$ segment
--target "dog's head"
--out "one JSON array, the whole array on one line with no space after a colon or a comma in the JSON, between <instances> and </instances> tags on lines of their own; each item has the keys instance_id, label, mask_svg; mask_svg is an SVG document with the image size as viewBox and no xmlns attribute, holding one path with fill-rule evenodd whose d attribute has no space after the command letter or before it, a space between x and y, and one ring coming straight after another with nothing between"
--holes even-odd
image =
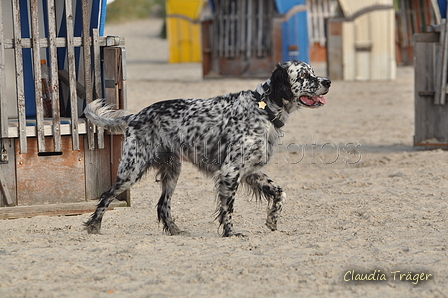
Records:
<instances>
[{"instance_id":1,"label":"dog's head","mask_svg":"<svg viewBox=\"0 0 448 298\"><path fill-rule=\"evenodd\" d=\"M277 64L276 68L273 72L271 78L271 98L277 105L285 107L289 113L301 107L316 108L325 104L326 102L323 96L328 93L331 82L330 80L322 77L316 76L312 67L306 63L297 61L290 61Z\"/></svg>"}]
</instances>

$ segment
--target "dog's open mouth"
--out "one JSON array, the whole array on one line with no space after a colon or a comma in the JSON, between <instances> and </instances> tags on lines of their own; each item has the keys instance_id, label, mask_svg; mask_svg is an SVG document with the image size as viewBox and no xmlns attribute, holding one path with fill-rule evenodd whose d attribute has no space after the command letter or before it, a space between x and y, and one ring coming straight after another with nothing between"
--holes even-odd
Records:
<instances>
[{"instance_id":1,"label":"dog's open mouth","mask_svg":"<svg viewBox=\"0 0 448 298\"><path fill-rule=\"evenodd\" d=\"M312 107L316 107L324 105L326 102L326 101L323 95L319 96L314 96L316 97L307 96L300 96L299 99L301 103L307 106Z\"/></svg>"}]
</instances>

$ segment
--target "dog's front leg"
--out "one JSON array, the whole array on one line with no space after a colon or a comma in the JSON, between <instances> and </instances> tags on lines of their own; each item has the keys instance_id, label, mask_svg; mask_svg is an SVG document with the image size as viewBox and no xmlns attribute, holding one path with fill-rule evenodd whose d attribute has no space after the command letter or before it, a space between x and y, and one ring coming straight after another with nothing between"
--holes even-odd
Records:
<instances>
[{"instance_id":1,"label":"dog's front leg","mask_svg":"<svg viewBox=\"0 0 448 298\"><path fill-rule=\"evenodd\" d=\"M283 203L286 197L286 195L282 188L275 184L267 175L260 171L249 175L245 177L244 182L248 184L253 190L256 196L259 198L262 196L266 198L268 202L268 207L267 214L266 225L269 229L273 231L277 230L277 222L283 207Z\"/></svg>"},{"instance_id":2,"label":"dog's front leg","mask_svg":"<svg viewBox=\"0 0 448 298\"><path fill-rule=\"evenodd\" d=\"M239 236L245 236L240 233L236 233L233 228L232 213L233 215L233 206L235 198L235 194L238 187L238 183L239 173L231 172L226 175L219 177L217 183L218 194L219 202L219 206L217 210L217 218L220 224L223 228L222 237Z\"/></svg>"}]
</instances>

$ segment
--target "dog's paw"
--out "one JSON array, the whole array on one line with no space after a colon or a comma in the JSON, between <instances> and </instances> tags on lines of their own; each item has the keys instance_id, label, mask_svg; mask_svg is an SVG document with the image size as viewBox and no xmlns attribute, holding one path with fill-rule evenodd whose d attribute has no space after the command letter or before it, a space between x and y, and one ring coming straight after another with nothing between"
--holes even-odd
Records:
<instances>
[{"instance_id":1,"label":"dog's paw","mask_svg":"<svg viewBox=\"0 0 448 298\"><path fill-rule=\"evenodd\" d=\"M176 230L178 231L171 232L169 233L173 236L190 236L191 234L190 232L183 230Z\"/></svg>"},{"instance_id":2,"label":"dog's paw","mask_svg":"<svg viewBox=\"0 0 448 298\"><path fill-rule=\"evenodd\" d=\"M95 225L88 225L86 223L84 229L86 230L88 234L101 234L100 231L100 227Z\"/></svg>"},{"instance_id":3,"label":"dog's paw","mask_svg":"<svg viewBox=\"0 0 448 298\"><path fill-rule=\"evenodd\" d=\"M277 222L272 221L274 220L267 219L266 224L267 227L272 231L276 231L277 229Z\"/></svg>"},{"instance_id":4,"label":"dog's paw","mask_svg":"<svg viewBox=\"0 0 448 298\"><path fill-rule=\"evenodd\" d=\"M221 235L224 237L247 237L247 235L243 233L239 232L233 232L233 231L226 234Z\"/></svg>"}]
</instances>

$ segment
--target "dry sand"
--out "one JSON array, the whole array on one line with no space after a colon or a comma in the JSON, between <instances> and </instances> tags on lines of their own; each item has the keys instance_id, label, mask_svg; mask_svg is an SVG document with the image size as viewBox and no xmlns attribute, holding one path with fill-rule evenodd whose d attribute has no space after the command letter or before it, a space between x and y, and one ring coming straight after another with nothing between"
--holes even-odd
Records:
<instances>
[{"instance_id":1,"label":"dry sand","mask_svg":"<svg viewBox=\"0 0 448 298\"><path fill-rule=\"evenodd\" d=\"M0 297L397 297L447 297L448 281L447 231L448 213L448 153L441 150L426 151L413 149L413 68L398 68L398 79L390 82L349 82L335 81L327 98L328 105L320 109L296 112L287 123L278 154L264 170L283 187L288 196L277 232L270 232L264 225L266 204L253 201L242 192L236 198L234 218L236 229L245 233L248 237L223 239L218 236L218 224L214 219L215 202L212 182L200 174L190 164L185 164L173 201L173 213L179 226L191 232L190 236L167 236L157 222L155 207L160 191L152 172L132 188L132 207L106 212L101 235L87 235L82 226L88 215L68 217L38 217L0 222ZM158 100L182 97L207 97L229 92L255 88L260 80L202 80L200 64L167 64L168 43L155 37L161 26L159 20L147 20L106 27L107 34L126 36L128 83L128 109L134 112ZM375 280L384 277L386 281L344 281L352 278L351 269L358 273L376 273ZM421 273L431 274L428 281L405 281ZM317 65L317 71L323 75L323 65Z\"/></svg>"}]
</instances>

